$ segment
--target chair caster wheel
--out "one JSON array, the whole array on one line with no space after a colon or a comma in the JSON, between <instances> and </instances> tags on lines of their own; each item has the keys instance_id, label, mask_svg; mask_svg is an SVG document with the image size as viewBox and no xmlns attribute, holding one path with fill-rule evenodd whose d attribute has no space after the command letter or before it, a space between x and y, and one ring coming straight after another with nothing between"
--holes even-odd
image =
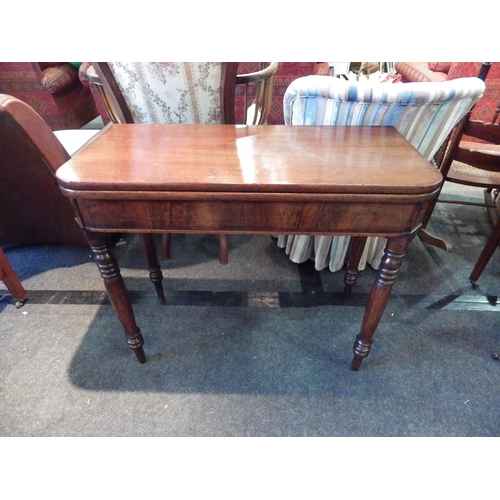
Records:
<instances>
[{"instance_id":1,"label":"chair caster wheel","mask_svg":"<svg viewBox=\"0 0 500 500\"><path fill-rule=\"evenodd\" d=\"M493 352L492 354L492 358L495 360L500 361L500 352Z\"/></svg>"}]
</instances>

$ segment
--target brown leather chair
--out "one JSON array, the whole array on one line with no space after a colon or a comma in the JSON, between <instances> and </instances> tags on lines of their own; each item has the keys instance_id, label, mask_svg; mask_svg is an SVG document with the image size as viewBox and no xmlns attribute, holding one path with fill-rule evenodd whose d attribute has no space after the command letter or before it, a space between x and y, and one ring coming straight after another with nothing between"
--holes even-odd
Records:
<instances>
[{"instance_id":1,"label":"brown leather chair","mask_svg":"<svg viewBox=\"0 0 500 500\"><path fill-rule=\"evenodd\" d=\"M54 175L58 168L69 159L69 155L46 123L29 105L9 95L0 94L0 244L54 244L88 246L87 241L75 219L75 212L69 201L60 191Z\"/></svg>"}]
</instances>

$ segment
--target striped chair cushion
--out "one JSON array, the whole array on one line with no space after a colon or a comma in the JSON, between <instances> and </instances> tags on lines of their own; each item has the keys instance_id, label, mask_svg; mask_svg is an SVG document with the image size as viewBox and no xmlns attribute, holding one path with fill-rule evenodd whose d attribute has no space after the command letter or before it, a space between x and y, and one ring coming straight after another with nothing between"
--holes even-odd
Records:
<instances>
[{"instance_id":1,"label":"striped chair cushion","mask_svg":"<svg viewBox=\"0 0 500 500\"><path fill-rule=\"evenodd\" d=\"M319 76L310 76L294 80L284 95L284 110L285 124L294 125L381 126L395 127L427 160L431 160L458 121L471 109L484 92L484 82L477 78L465 78L442 82L417 82L396 84L346 81L335 77ZM305 236L278 236L278 246L284 248L292 261L299 263L314 257L316 270L321 270L328 266L332 272L339 270L344 264L350 237L317 236L313 238ZM379 266L386 242L385 238L368 238L358 269L364 269L367 261L375 270Z\"/></svg>"}]
</instances>

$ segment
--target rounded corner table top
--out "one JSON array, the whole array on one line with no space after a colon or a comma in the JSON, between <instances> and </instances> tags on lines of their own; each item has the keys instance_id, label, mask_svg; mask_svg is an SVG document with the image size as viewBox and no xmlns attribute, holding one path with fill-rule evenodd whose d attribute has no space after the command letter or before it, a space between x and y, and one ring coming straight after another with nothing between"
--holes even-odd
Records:
<instances>
[{"instance_id":1,"label":"rounded corner table top","mask_svg":"<svg viewBox=\"0 0 500 500\"><path fill-rule=\"evenodd\" d=\"M57 171L57 181L64 190L93 191L185 191L263 193L300 193L416 195L434 193L442 180L441 174L428 162L395 129L388 127L345 127L266 125L251 126L241 125L159 125L115 124L96 137L87 147L80 151Z\"/></svg>"}]
</instances>

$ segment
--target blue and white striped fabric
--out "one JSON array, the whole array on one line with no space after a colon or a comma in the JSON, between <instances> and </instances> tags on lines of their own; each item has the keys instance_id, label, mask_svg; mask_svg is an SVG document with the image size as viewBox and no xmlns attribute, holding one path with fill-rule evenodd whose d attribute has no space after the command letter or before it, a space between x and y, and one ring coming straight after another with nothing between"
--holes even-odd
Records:
<instances>
[{"instance_id":1,"label":"blue and white striped fabric","mask_svg":"<svg viewBox=\"0 0 500 500\"><path fill-rule=\"evenodd\" d=\"M484 91L484 82L477 78L464 78L441 82L384 83L354 82L326 76L307 76L296 80L289 85L284 97L284 109L285 125L372 126L388 126L395 127L428 161L432 159L453 128L481 97ZM298 263L314 258L317 271L328 267L333 273L343 267L350 237L346 236L298 236L278 236L278 245L286 251L292 261ZM359 270L365 269L367 261L373 268L378 269L386 242L385 238L369 237L359 264Z\"/></svg>"}]
</instances>

